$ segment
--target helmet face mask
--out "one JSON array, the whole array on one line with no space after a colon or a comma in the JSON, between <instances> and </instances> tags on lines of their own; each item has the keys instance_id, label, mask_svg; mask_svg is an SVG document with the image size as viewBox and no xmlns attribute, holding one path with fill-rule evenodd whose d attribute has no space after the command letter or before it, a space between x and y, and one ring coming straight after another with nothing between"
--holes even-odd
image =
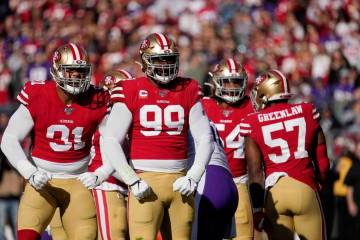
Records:
<instances>
[{"instance_id":1,"label":"helmet face mask","mask_svg":"<svg viewBox=\"0 0 360 240\"><path fill-rule=\"evenodd\" d=\"M245 95L247 83L247 75L243 67L233 59L231 57L225 61L220 62L215 68L215 70L210 74L215 87L215 96L223 100L228 103L233 104L239 102Z\"/></svg>"},{"instance_id":2,"label":"helmet face mask","mask_svg":"<svg viewBox=\"0 0 360 240\"><path fill-rule=\"evenodd\" d=\"M170 82L176 78L178 73L179 67L179 52L175 42L168 37L164 34L158 33L153 33L146 38L142 43L140 49L140 54L142 62L142 67L145 74L160 84L166 84Z\"/></svg>"},{"instance_id":3,"label":"helmet face mask","mask_svg":"<svg viewBox=\"0 0 360 240\"><path fill-rule=\"evenodd\" d=\"M287 79L280 71L272 69L261 75L256 79L256 83L250 94L251 99L254 107L257 111L265 108L269 103L273 101L284 100L291 98L292 94L290 92L290 87Z\"/></svg>"},{"instance_id":4,"label":"helmet face mask","mask_svg":"<svg viewBox=\"0 0 360 240\"><path fill-rule=\"evenodd\" d=\"M267 104L267 100L265 96L258 96L258 92L255 86L250 92L250 98L252 102L253 106L256 111L258 111L264 108L265 108L266 104Z\"/></svg>"},{"instance_id":5,"label":"helmet face mask","mask_svg":"<svg viewBox=\"0 0 360 240\"><path fill-rule=\"evenodd\" d=\"M53 56L53 60L50 72L59 87L63 89L64 91L73 95L77 95L86 91L87 91L90 86L91 78L92 67L89 61L87 54L84 49L75 44L71 43L60 47L55 52Z\"/></svg>"},{"instance_id":6,"label":"helmet face mask","mask_svg":"<svg viewBox=\"0 0 360 240\"><path fill-rule=\"evenodd\" d=\"M242 78L233 77L229 77L227 78L217 78L215 81L216 90L215 91L215 95L227 102L230 103L235 103L239 101L244 97L246 88L246 79Z\"/></svg>"}]
</instances>

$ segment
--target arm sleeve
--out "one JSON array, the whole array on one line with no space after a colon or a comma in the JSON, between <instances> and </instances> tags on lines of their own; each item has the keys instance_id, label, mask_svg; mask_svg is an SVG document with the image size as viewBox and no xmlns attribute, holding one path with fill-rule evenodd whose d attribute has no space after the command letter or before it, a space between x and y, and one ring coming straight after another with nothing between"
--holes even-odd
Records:
<instances>
[{"instance_id":1,"label":"arm sleeve","mask_svg":"<svg viewBox=\"0 0 360 240\"><path fill-rule=\"evenodd\" d=\"M125 140L127 132L131 124L132 119L132 115L126 105L122 103L115 103L113 107L107 120L106 126L104 130L102 130L102 136L100 142L101 151L104 157L105 161L109 161L110 163L123 180L127 185L131 185L140 179L135 172L130 166L127 161L126 157L122 148L121 143Z\"/></svg>"},{"instance_id":2,"label":"arm sleeve","mask_svg":"<svg viewBox=\"0 0 360 240\"><path fill-rule=\"evenodd\" d=\"M326 144L324 143L320 144L318 144L317 147L316 151L317 159L319 167L320 174L321 180L322 181L324 182L326 179L328 172L330 168L330 163L328 158Z\"/></svg>"},{"instance_id":3,"label":"arm sleeve","mask_svg":"<svg viewBox=\"0 0 360 240\"><path fill-rule=\"evenodd\" d=\"M9 161L18 171L24 178L29 179L30 177L37 169L27 158L25 153L22 148L21 143L33 128L34 124L33 120L29 111L24 105L20 105L10 119L7 127L3 135L1 143L1 149Z\"/></svg>"},{"instance_id":4,"label":"arm sleeve","mask_svg":"<svg viewBox=\"0 0 360 240\"><path fill-rule=\"evenodd\" d=\"M321 183L325 182L327 175L329 171L330 166L330 162L327 154L327 150L325 137L323 132L320 126L318 126L318 132L317 134L318 140L316 148L316 162L318 166L320 178Z\"/></svg>"},{"instance_id":5,"label":"arm sleeve","mask_svg":"<svg viewBox=\"0 0 360 240\"><path fill-rule=\"evenodd\" d=\"M100 149L102 160L102 164L101 168L103 172L103 173L107 175L107 177L113 174L115 170L114 169L109 160L107 160L107 159L101 148ZM108 115L107 114L99 125L99 129L100 135L105 131L106 122L107 122ZM101 144L102 138L99 139L99 144Z\"/></svg>"},{"instance_id":6,"label":"arm sleeve","mask_svg":"<svg viewBox=\"0 0 360 240\"><path fill-rule=\"evenodd\" d=\"M187 176L194 180L198 182L204 172L214 150L214 145L210 127L209 121L203 110L201 103L197 102L190 110L189 119L190 130L193 138L196 145L196 151L193 166L188 170Z\"/></svg>"}]
</instances>

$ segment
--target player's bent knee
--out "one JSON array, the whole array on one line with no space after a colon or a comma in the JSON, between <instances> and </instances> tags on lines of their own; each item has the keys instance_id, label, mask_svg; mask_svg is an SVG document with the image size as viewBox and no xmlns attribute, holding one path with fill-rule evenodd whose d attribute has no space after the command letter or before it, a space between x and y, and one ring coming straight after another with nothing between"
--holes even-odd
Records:
<instances>
[{"instance_id":1,"label":"player's bent knee","mask_svg":"<svg viewBox=\"0 0 360 240\"><path fill-rule=\"evenodd\" d=\"M95 240L97 236L97 228L95 224L95 226L91 225L87 226L78 227L76 230L75 237L76 238L71 238L69 239L80 240Z\"/></svg>"},{"instance_id":2,"label":"player's bent knee","mask_svg":"<svg viewBox=\"0 0 360 240\"><path fill-rule=\"evenodd\" d=\"M40 218L39 213L33 213L33 215L30 214L30 212L26 212L20 211L18 217L18 227L19 231L23 229L25 230L29 230L37 232L42 232L44 229L43 223L42 221L43 217L41 217Z\"/></svg>"},{"instance_id":3,"label":"player's bent knee","mask_svg":"<svg viewBox=\"0 0 360 240\"><path fill-rule=\"evenodd\" d=\"M111 232L111 236L113 236L116 238L121 237L125 237L128 231L126 217L125 218L123 214L127 214L122 212L125 212L123 211L118 211L114 212L111 218L111 220L110 222L112 223L110 231Z\"/></svg>"},{"instance_id":4,"label":"player's bent knee","mask_svg":"<svg viewBox=\"0 0 360 240\"><path fill-rule=\"evenodd\" d=\"M55 227L51 226L50 229L51 235L53 240L66 240L68 239L66 234L63 228L61 227Z\"/></svg>"}]
</instances>

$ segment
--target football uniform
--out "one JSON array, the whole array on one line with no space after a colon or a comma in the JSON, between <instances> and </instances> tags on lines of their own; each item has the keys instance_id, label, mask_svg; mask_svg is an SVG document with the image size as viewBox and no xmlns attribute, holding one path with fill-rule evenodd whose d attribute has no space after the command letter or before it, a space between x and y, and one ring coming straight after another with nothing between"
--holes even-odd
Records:
<instances>
[{"instance_id":1,"label":"football uniform","mask_svg":"<svg viewBox=\"0 0 360 240\"><path fill-rule=\"evenodd\" d=\"M240 130L239 121L249 114L254 112L254 110L250 100L248 97L244 97L239 105L232 106L230 105L226 108L222 108L214 98L205 98L202 99L202 103L209 118L216 126L218 133L224 147L230 170L237 187L239 199L238 206L235 214L236 232L236 239L253 239L253 229L251 205L247 185L247 172L244 151L244 138L240 134Z\"/></svg>"},{"instance_id":2,"label":"football uniform","mask_svg":"<svg viewBox=\"0 0 360 240\"><path fill-rule=\"evenodd\" d=\"M192 236L192 240L201 239L223 239L225 235L230 235L228 233L233 222L233 217L238 205L238 196L237 189L229 169L226 155L222 146L222 142L218 135L215 125L210 123L213 134L215 147L208 166L199 183L197 189L195 196L195 214L193 223ZM190 162L193 158L193 154L195 151L195 145L190 134L189 145L189 156ZM235 236L226 236L228 238Z\"/></svg>"},{"instance_id":3,"label":"football uniform","mask_svg":"<svg viewBox=\"0 0 360 240\"><path fill-rule=\"evenodd\" d=\"M43 82L29 82L25 84L24 88L20 93L17 98L29 111L34 122L34 140L31 155L34 162L38 167L51 173L54 178L59 177L63 178L75 176L86 171L90 156L91 141L94 133L104 117L107 111L109 97L107 93L101 90L91 88L86 92L79 96L79 101L68 106L59 99L56 90L56 84L53 80Z\"/></svg>"},{"instance_id":4,"label":"football uniform","mask_svg":"<svg viewBox=\"0 0 360 240\"><path fill-rule=\"evenodd\" d=\"M173 89L162 89L153 85L147 78L143 77L135 80L119 82L122 88L123 98L117 98L111 97L115 104L117 101L125 103L133 116L132 125L129 132L130 146L130 161L136 170L166 172L177 172L186 170L187 150L187 134L189 127L189 114L191 107L201 98L201 89L195 80L185 79L181 78L177 79L179 83L175 85Z\"/></svg>"},{"instance_id":5,"label":"football uniform","mask_svg":"<svg viewBox=\"0 0 360 240\"><path fill-rule=\"evenodd\" d=\"M113 176L110 176L107 180L92 190L95 202L97 214L98 232L98 238L103 240L110 239L126 239L128 229L126 215L126 202L124 196L127 195L127 186ZM102 156L100 150L100 132L96 131L93 137L91 152L91 160L89 166L89 172L94 172L95 170L103 165Z\"/></svg>"},{"instance_id":6,"label":"football uniform","mask_svg":"<svg viewBox=\"0 0 360 240\"><path fill-rule=\"evenodd\" d=\"M317 183L315 176L313 164L314 146L318 143L313 141L317 138L319 125L318 120L319 114L312 104L306 103L297 104L281 103L277 103L266 108L256 113L248 115L240 124L240 133L244 136L248 136L254 140L259 147L262 154L265 174L265 188L267 188L267 193L265 203L265 212L270 223L266 227L273 239L292 239L294 233L285 229L294 229L297 234L303 236L307 239L326 239L325 230L321 207L317 192ZM321 170L325 167L319 166Z\"/></svg>"},{"instance_id":7,"label":"football uniform","mask_svg":"<svg viewBox=\"0 0 360 240\"><path fill-rule=\"evenodd\" d=\"M90 155L92 137L108 110L109 94L92 86L85 92L79 95L77 101L69 105L62 102L57 93L55 81L46 81L44 82L27 82L17 98L28 111L33 121L33 146L31 154L32 160L37 169L51 174L52 179L39 191L27 183L20 202L18 219L19 239L33 239L32 233L26 230L32 230L40 234L49 223L57 207L59 207L61 217L64 228L69 239L96 239L96 212L94 202L90 191L76 178L81 174L87 171Z\"/></svg>"},{"instance_id":8,"label":"football uniform","mask_svg":"<svg viewBox=\"0 0 360 240\"><path fill-rule=\"evenodd\" d=\"M171 233L173 239L190 239L191 225L193 214L193 196L188 197L173 191L173 183L180 177L185 175L187 166L187 136L189 128L189 120L190 110L200 100L201 92L198 83L194 80L179 77L170 85L165 88L156 87L148 78L141 77L134 80L120 82L118 87L112 93L112 100L116 106L117 102L124 103L132 116L131 125L128 132L130 144L130 163L138 173L139 177L150 185L154 194L144 201L138 201L131 193L129 197L129 230L131 239L141 238L146 239L154 239L164 219L168 219L171 223Z\"/></svg>"}]
</instances>

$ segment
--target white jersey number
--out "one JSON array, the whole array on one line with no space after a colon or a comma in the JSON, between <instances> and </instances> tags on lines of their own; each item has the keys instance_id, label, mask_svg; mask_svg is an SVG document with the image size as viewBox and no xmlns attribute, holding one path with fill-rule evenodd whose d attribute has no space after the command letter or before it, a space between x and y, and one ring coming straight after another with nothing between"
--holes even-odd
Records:
<instances>
[{"instance_id":1,"label":"white jersey number","mask_svg":"<svg viewBox=\"0 0 360 240\"><path fill-rule=\"evenodd\" d=\"M83 131L84 127L78 127L74 128L71 132L71 134L75 136L74 137L73 143L69 141L70 130L67 126L63 125L52 125L47 128L47 132L46 136L50 139L54 139L55 133L58 132L61 134L61 141L64 143L60 144L55 142L50 142L50 146L54 151L59 152L69 151L72 147L76 150L77 150L81 149L85 147L85 142L82 142L81 138L82 136Z\"/></svg>"},{"instance_id":2,"label":"white jersey number","mask_svg":"<svg viewBox=\"0 0 360 240\"><path fill-rule=\"evenodd\" d=\"M288 143L287 141L281 138L272 138L271 134L277 131L284 130L288 132L294 131L294 127L298 127L298 133L297 140L298 142L297 149L294 153L294 158L297 159L308 157L308 153L305 149L306 127L306 123L304 117L298 118L272 124L268 125L262 127L262 132L264 137L264 141L266 145L272 148L278 147L282 150L280 155L273 154L269 154L269 159L275 163L284 163L289 159L291 155Z\"/></svg>"},{"instance_id":3,"label":"white jersey number","mask_svg":"<svg viewBox=\"0 0 360 240\"><path fill-rule=\"evenodd\" d=\"M245 157L244 152L244 139L241 135L240 137L240 128L239 124L235 126L235 127L228 135L225 139L225 147L228 148L236 149L234 152L233 158L240 159L244 158ZM225 131L225 124L215 124L218 131ZM221 138L222 142L224 141Z\"/></svg>"},{"instance_id":4,"label":"white jersey number","mask_svg":"<svg viewBox=\"0 0 360 240\"><path fill-rule=\"evenodd\" d=\"M146 136L155 136L159 135L164 128L164 124L167 128L171 128L173 130L166 130L165 132L170 135L180 135L183 128L184 122L184 108L180 105L170 105L166 107L162 110L159 106L155 105L143 105L140 110L140 124L145 128L149 128L152 130L140 130L141 133Z\"/></svg>"}]
</instances>

